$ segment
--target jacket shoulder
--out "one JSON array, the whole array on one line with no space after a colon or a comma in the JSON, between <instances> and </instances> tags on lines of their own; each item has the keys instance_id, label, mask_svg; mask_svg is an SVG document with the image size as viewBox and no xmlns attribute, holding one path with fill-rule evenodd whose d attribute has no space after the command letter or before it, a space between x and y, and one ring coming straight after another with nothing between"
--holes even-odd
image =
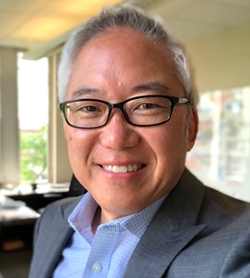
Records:
<instances>
[{"instance_id":1,"label":"jacket shoulder","mask_svg":"<svg viewBox=\"0 0 250 278\"><path fill-rule=\"evenodd\" d=\"M234 198L209 187L205 187L205 191L204 206L210 206L210 208L214 208L218 209L221 213L226 213L232 216L233 218L233 216L237 217L244 213L248 211L250 212L250 203Z\"/></svg>"}]
</instances>

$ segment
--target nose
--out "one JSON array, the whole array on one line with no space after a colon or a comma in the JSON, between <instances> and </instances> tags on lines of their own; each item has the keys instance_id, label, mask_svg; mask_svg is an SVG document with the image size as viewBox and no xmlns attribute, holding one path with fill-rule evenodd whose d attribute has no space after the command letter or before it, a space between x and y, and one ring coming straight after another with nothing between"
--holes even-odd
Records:
<instances>
[{"instance_id":1,"label":"nose","mask_svg":"<svg viewBox=\"0 0 250 278\"><path fill-rule=\"evenodd\" d=\"M127 148L131 148L136 146L139 143L140 137L134 126L130 125L126 120L121 110L119 109L113 109L113 110L108 123L102 128L100 137L100 141L103 146L107 148L110 148L116 150L123 150Z\"/></svg>"}]
</instances>

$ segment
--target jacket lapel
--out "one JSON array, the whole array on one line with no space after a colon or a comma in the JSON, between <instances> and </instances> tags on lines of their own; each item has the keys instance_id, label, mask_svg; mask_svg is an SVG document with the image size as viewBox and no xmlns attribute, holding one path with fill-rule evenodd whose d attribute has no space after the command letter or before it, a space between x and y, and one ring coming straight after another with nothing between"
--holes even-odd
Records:
<instances>
[{"instance_id":1,"label":"jacket lapel","mask_svg":"<svg viewBox=\"0 0 250 278\"><path fill-rule=\"evenodd\" d=\"M198 234L207 226L204 224L196 225L198 215L202 202L204 194L204 188L196 178L189 172L185 170L180 180L175 188L167 197L162 206L157 213L143 236L139 242L129 261L124 277L125 278L133 277L134 278L140 277L155 278L162 277L171 263L181 250Z\"/></svg>"},{"instance_id":2,"label":"jacket lapel","mask_svg":"<svg viewBox=\"0 0 250 278\"><path fill-rule=\"evenodd\" d=\"M38 278L46 278L51 277L55 267L66 244L70 237L73 233L73 229L69 225L67 221L68 217L75 207L79 201L79 198L75 198L77 199L69 205L66 204L62 206L58 207L53 216L50 218L50 222L46 223L47 225L43 225L39 231L40 240L35 247L37 251L33 259L34 264L31 269L30 276L31 278L36 277L37 273L40 273ZM49 225L50 227L48 230Z\"/></svg>"}]
</instances>

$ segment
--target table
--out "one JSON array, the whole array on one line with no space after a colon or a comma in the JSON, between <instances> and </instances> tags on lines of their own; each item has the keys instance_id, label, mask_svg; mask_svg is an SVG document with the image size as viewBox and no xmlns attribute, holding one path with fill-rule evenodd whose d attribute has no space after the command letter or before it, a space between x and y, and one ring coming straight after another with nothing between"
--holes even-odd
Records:
<instances>
[{"instance_id":1,"label":"table","mask_svg":"<svg viewBox=\"0 0 250 278\"><path fill-rule=\"evenodd\" d=\"M30 185L23 185L10 189L0 189L0 248L2 248L4 242L9 239L15 238L20 239L28 244L32 243L34 226L36 221L45 207L52 202L63 198L68 197L69 183L65 183L61 184L40 184L35 187Z\"/></svg>"},{"instance_id":2,"label":"table","mask_svg":"<svg viewBox=\"0 0 250 278\"><path fill-rule=\"evenodd\" d=\"M0 195L0 247L2 248L4 241L8 239L15 238L22 240L29 239L30 243L32 241L33 231L34 225L37 219L41 215L34 210L26 206L25 202L12 200L12 199L3 195Z\"/></svg>"},{"instance_id":3,"label":"table","mask_svg":"<svg viewBox=\"0 0 250 278\"><path fill-rule=\"evenodd\" d=\"M22 185L15 188L11 190L3 190L3 194L8 197L17 201L22 201L30 208L38 212L41 208L42 209L52 202L63 198L68 197L69 185L69 183L56 184L52 184L51 183L47 184L38 184L34 190L31 185Z\"/></svg>"}]
</instances>

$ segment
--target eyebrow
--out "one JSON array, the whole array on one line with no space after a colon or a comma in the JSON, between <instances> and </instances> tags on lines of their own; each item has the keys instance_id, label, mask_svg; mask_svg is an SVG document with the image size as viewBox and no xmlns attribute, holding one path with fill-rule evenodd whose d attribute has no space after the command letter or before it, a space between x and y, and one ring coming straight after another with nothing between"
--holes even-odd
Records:
<instances>
[{"instance_id":1,"label":"eyebrow","mask_svg":"<svg viewBox=\"0 0 250 278\"><path fill-rule=\"evenodd\" d=\"M152 91L168 91L169 89L168 87L159 82L148 82L150 83L141 84L136 86L131 90L134 92Z\"/></svg>"},{"instance_id":2,"label":"eyebrow","mask_svg":"<svg viewBox=\"0 0 250 278\"><path fill-rule=\"evenodd\" d=\"M98 89L94 88L80 87L82 88L79 88L73 92L72 96L74 97L72 98L81 98L83 96L90 95L102 92Z\"/></svg>"},{"instance_id":3,"label":"eyebrow","mask_svg":"<svg viewBox=\"0 0 250 278\"><path fill-rule=\"evenodd\" d=\"M168 91L169 89L169 88L161 83L156 81L157 82L151 82L143 84L140 84L132 88L132 92L136 92L153 91ZM77 99L87 95L100 94L101 92L101 90L94 88L82 87L80 88L79 88L73 92L73 98L75 98Z\"/></svg>"}]
</instances>

